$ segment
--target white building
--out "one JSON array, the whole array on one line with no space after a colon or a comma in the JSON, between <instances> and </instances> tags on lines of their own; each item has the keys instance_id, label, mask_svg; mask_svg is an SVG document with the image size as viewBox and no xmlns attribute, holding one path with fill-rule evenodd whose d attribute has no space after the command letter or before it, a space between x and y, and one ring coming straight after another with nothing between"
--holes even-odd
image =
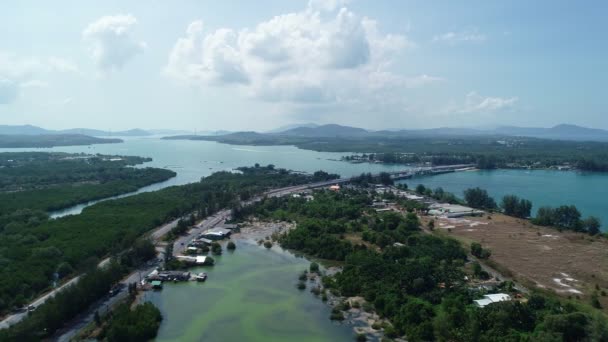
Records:
<instances>
[{"instance_id":1,"label":"white building","mask_svg":"<svg viewBox=\"0 0 608 342\"><path fill-rule=\"evenodd\" d=\"M507 294L501 293L497 293L499 294L492 294L484 295L484 298L478 300L474 300L474 301L477 306L482 308L490 304L499 302L510 301L511 297Z\"/></svg>"}]
</instances>

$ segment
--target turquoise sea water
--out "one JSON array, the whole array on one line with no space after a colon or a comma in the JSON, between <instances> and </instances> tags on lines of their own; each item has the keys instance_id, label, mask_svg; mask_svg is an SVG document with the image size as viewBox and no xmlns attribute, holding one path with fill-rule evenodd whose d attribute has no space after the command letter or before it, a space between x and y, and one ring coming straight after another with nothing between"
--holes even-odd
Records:
<instances>
[{"instance_id":1,"label":"turquoise sea water","mask_svg":"<svg viewBox=\"0 0 608 342\"><path fill-rule=\"evenodd\" d=\"M177 177L162 183L146 187L143 191L157 190L163 187L193 182L214 172L259 163L263 165L272 164L284 168L301 171L313 172L320 169L346 176L356 175L364 172L372 172L404 170L405 166L372 164L355 164L339 161L340 157L351 153L331 153L302 150L292 146L236 146L204 141L161 140L157 137L146 137L142 138L125 138L125 143L87 146L59 147L48 149L0 149L0 151L58 151L147 156L155 160L144 165L171 169L178 173ZM608 173L582 173L570 171L559 171L495 170L493 171L461 172L406 180L412 186L422 183L432 188L441 187L460 196L465 188L478 186L485 189L499 201L504 194L514 194L532 200L535 209L543 205L575 204L584 216L593 215L599 217L608 227ZM78 214L84 205L65 210L62 214Z\"/></svg>"},{"instance_id":2,"label":"turquoise sea water","mask_svg":"<svg viewBox=\"0 0 608 342\"><path fill-rule=\"evenodd\" d=\"M460 172L427 177L419 177L403 181L413 188L420 183L433 189L440 187L461 197L465 189L472 187L479 187L487 190L491 196L495 198L498 204L504 195L511 194L528 199L533 202L533 213L541 206L558 206L564 204L575 204L584 216L592 215L600 218L604 225L604 231L608 226L608 202L606 198L608 194L608 174L602 173L591 173L568 171L534 170L493 170L489 171L482 171Z\"/></svg>"}]
</instances>

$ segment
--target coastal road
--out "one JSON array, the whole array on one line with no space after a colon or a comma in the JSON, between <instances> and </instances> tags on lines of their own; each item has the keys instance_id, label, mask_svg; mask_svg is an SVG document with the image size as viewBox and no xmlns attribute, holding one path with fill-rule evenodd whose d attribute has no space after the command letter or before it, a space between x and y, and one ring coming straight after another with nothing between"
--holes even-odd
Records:
<instances>
[{"instance_id":1,"label":"coastal road","mask_svg":"<svg viewBox=\"0 0 608 342\"><path fill-rule=\"evenodd\" d=\"M41 305L61 291L72 285L76 284L79 280L81 276L76 276L62 285L43 295L28 304L37 307ZM8 328L8 327L19 322L27 316L28 312L25 311L12 314L3 319L0 323L0 329ZM174 220L155 229L150 235L155 242L161 238L177 225L178 220ZM98 264L98 268L102 268L110 262L110 258L105 258Z\"/></svg>"},{"instance_id":2,"label":"coastal road","mask_svg":"<svg viewBox=\"0 0 608 342\"><path fill-rule=\"evenodd\" d=\"M179 238L175 241L174 248L174 254L177 255L182 253L190 241L204 231L212 228L223 222L230 217L230 210L224 209L205 219L194 228L190 230L188 235ZM342 178L329 181L325 181L301 185L293 186L269 190L261 196L257 196L251 200L242 202L241 205L248 205L260 201L264 196L271 197L279 197L311 189L319 188L349 182L352 178ZM69 286L77 283L81 276L76 276L57 288L45 294L28 304L37 307L45 303L48 299L52 297ZM149 234L153 242L157 242L177 226L179 219L176 219L153 230ZM0 329L7 328L12 325L17 323L27 316L28 312L20 312L9 315L0 322ZM94 305L95 309L91 311L82 321L83 323L90 322L96 309L106 306L119 299L121 294L120 293L114 297L107 299L108 303L101 301L98 305ZM148 274L155 268L152 268L132 273L120 283L138 282L139 277L139 273ZM97 267L103 267L109 263L110 258L106 258L99 263Z\"/></svg>"}]
</instances>

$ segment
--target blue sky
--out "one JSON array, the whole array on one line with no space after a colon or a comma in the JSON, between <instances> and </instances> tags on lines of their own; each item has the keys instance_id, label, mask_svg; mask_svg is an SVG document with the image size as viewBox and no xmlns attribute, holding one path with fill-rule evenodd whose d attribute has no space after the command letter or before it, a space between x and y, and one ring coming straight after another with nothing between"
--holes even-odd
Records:
<instances>
[{"instance_id":1,"label":"blue sky","mask_svg":"<svg viewBox=\"0 0 608 342\"><path fill-rule=\"evenodd\" d=\"M424 128L446 126L487 127L501 125L546 126L568 123L608 129L606 89L608 75L607 4L602 1L460 1L456 2L335 0L287 1L260 0L254 1L121 1L87 2L59 1L21 1L3 6L0 16L0 124L32 124L52 128L87 127L105 129L143 128L261 130L298 122L336 123L372 128Z\"/></svg>"}]
</instances>

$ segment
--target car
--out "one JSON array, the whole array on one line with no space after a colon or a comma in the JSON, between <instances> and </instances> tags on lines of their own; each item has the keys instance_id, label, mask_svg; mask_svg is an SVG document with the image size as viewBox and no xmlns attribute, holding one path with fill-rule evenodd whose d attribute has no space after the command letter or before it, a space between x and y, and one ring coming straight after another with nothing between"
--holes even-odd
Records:
<instances>
[{"instance_id":1,"label":"car","mask_svg":"<svg viewBox=\"0 0 608 342\"><path fill-rule=\"evenodd\" d=\"M32 312L36 310L36 306L32 305L30 305L27 307L27 311L30 312Z\"/></svg>"}]
</instances>

